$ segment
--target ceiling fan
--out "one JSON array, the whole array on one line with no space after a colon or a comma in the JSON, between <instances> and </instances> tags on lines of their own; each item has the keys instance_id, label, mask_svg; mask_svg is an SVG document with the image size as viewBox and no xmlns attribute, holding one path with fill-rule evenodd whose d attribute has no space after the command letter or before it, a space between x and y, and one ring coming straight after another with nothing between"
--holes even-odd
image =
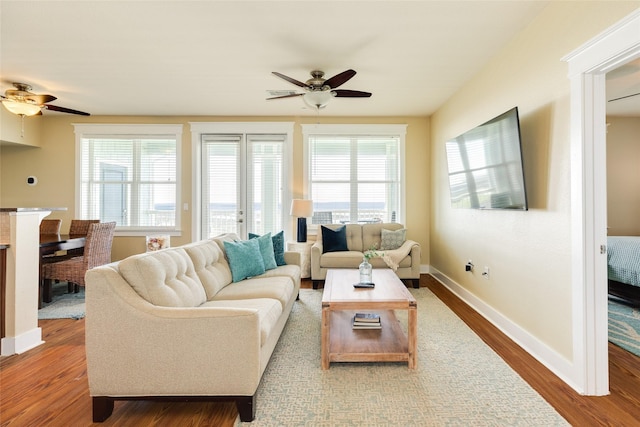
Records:
<instances>
[{"instance_id":1,"label":"ceiling fan","mask_svg":"<svg viewBox=\"0 0 640 427\"><path fill-rule=\"evenodd\" d=\"M30 85L14 81L13 86L17 89L10 89L6 91L4 96L0 94L0 99L4 107L12 113L23 117L26 116L41 115L43 109L65 113L89 116L89 113L49 104L48 103L58 99L54 96L46 94L39 95L29 91L33 88Z\"/></svg>"},{"instance_id":2,"label":"ceiling fan","mask_svg":"<svg viewBox=\"0 0 640 427\"><path fill-rule=\"evenodd\" d=\"M324 108L333 97L345 97L352 98L371 97L372 94L368 92L342 89L336 89L345 83L355 75L356 71L349 69L334 76L328 79L323 79L325 72L318 70L314 70L310 72L312 78L303 83L297 80L277 72L271 73L291 83L304 89L304 93L298 93L291 91L272 91L273 97L267 98L267 100L295 97L302 97L307 104L316 109Z\"/></svg>"}]
</instances>

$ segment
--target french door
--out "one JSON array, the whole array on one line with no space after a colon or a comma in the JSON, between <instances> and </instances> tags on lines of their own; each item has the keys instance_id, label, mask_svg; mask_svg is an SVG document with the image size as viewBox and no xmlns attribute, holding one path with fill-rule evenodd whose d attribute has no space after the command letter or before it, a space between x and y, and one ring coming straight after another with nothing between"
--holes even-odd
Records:
<instances>
[{"instance_id":1,"label":"french door","mask_svg":"<svg viewBox=\"0 0 640 427\"><path fill-rule=\"evenodd\" d=\"M201 203L200 226L202 238L208 238L224 233L233 232L246 239L248 233L263 234L269 232L275 233L284 228L283 206L284 208L286 134L258 134L233 133L229 134L201 134Z\"/></svg>"}]
</instances>

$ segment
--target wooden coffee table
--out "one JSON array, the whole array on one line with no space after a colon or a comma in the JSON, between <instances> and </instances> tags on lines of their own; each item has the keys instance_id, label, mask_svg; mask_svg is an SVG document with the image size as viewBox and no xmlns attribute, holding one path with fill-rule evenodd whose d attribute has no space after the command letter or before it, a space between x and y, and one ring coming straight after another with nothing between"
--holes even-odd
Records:
<instances>
[{"instance_id":1,"label":"wooden coffee table","mask_svg":"<svg viewBox=\"0 0 640 427\"><path fill-rule=\"evenodd\" d=\"M417 303L414 297L391 269L373 269L374 289L357 289L352 286L359 281L359 271L354 269L328 269L322 299L321 354L322 369L329 369L330 362L407 362L410 369L415 369L417 365ZM352 330L352 319L356 312L372 312L380 315L382 328L377 330ZM405 334L393 310L408 310L407 334Z\"/></svg>"}]
</instances>

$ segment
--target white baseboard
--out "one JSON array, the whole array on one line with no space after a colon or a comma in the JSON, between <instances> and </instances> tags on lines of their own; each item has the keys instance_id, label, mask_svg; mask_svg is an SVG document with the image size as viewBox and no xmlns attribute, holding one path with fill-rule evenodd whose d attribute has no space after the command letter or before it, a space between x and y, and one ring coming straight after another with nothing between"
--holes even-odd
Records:
<instances>
[{"instance_id":1,"label":"white baseboard","mask_svg":"<svg viewBox=\"0 0 640 427\"><path fill-rule=\"evenodd\" d=\"M23 353L44 343L42 339L42 333L41 328L37 327L18 336L12 337L4 337L0 342L0 355L6 356Z\"/></svg>"},{"instance_id":2,"label":"white baseboard","mask_svg":"<svg viewBox=\"0 0 640 427\"><path fill-rule=\"evenodd\" d=\"M431 270L430 266L428 263L427 265L421 264L420 267L420 274L430 274Z\"/></svg>"},{"instance_id":3,"label":"white baseboard","mask_svg":"<svg viewBox=\"0 0 640 427\"><path fill-rule=\"evenodd\" d=\"M430 274L475 311L496 327L509 338L542 364L577 392L581 393L580 387L573 381L574 372L573 363L562 356L525 330L497 311L469 291L435 268L430 267Z\"/></svg>"}]
</instances>

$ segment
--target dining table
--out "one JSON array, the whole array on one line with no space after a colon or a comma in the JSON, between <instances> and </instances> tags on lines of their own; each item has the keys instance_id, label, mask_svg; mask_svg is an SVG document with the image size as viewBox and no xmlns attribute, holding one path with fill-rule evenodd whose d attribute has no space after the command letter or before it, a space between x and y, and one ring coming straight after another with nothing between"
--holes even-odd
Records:
<instances>
[{"instance_id":1,"label":"dining table","mask_svg":"<svg viewBox=\"0 0 640 427\"><path fill-rule=\"evenodd\" d=\"M53 297L51 287L47 289L43 285L43 265L47 263L61 261L69 258L75 255L80 255L85 245L86 235L55 234L40 234L40 247L39 251L40 255L39 271L40 287L43 290L41 300L47 303L51 302ZM54 255L62 251L66 251L66 253L58 256ZM39 308L41 305L41 301L39 301Z\"/></svg>"}]
</instances>

